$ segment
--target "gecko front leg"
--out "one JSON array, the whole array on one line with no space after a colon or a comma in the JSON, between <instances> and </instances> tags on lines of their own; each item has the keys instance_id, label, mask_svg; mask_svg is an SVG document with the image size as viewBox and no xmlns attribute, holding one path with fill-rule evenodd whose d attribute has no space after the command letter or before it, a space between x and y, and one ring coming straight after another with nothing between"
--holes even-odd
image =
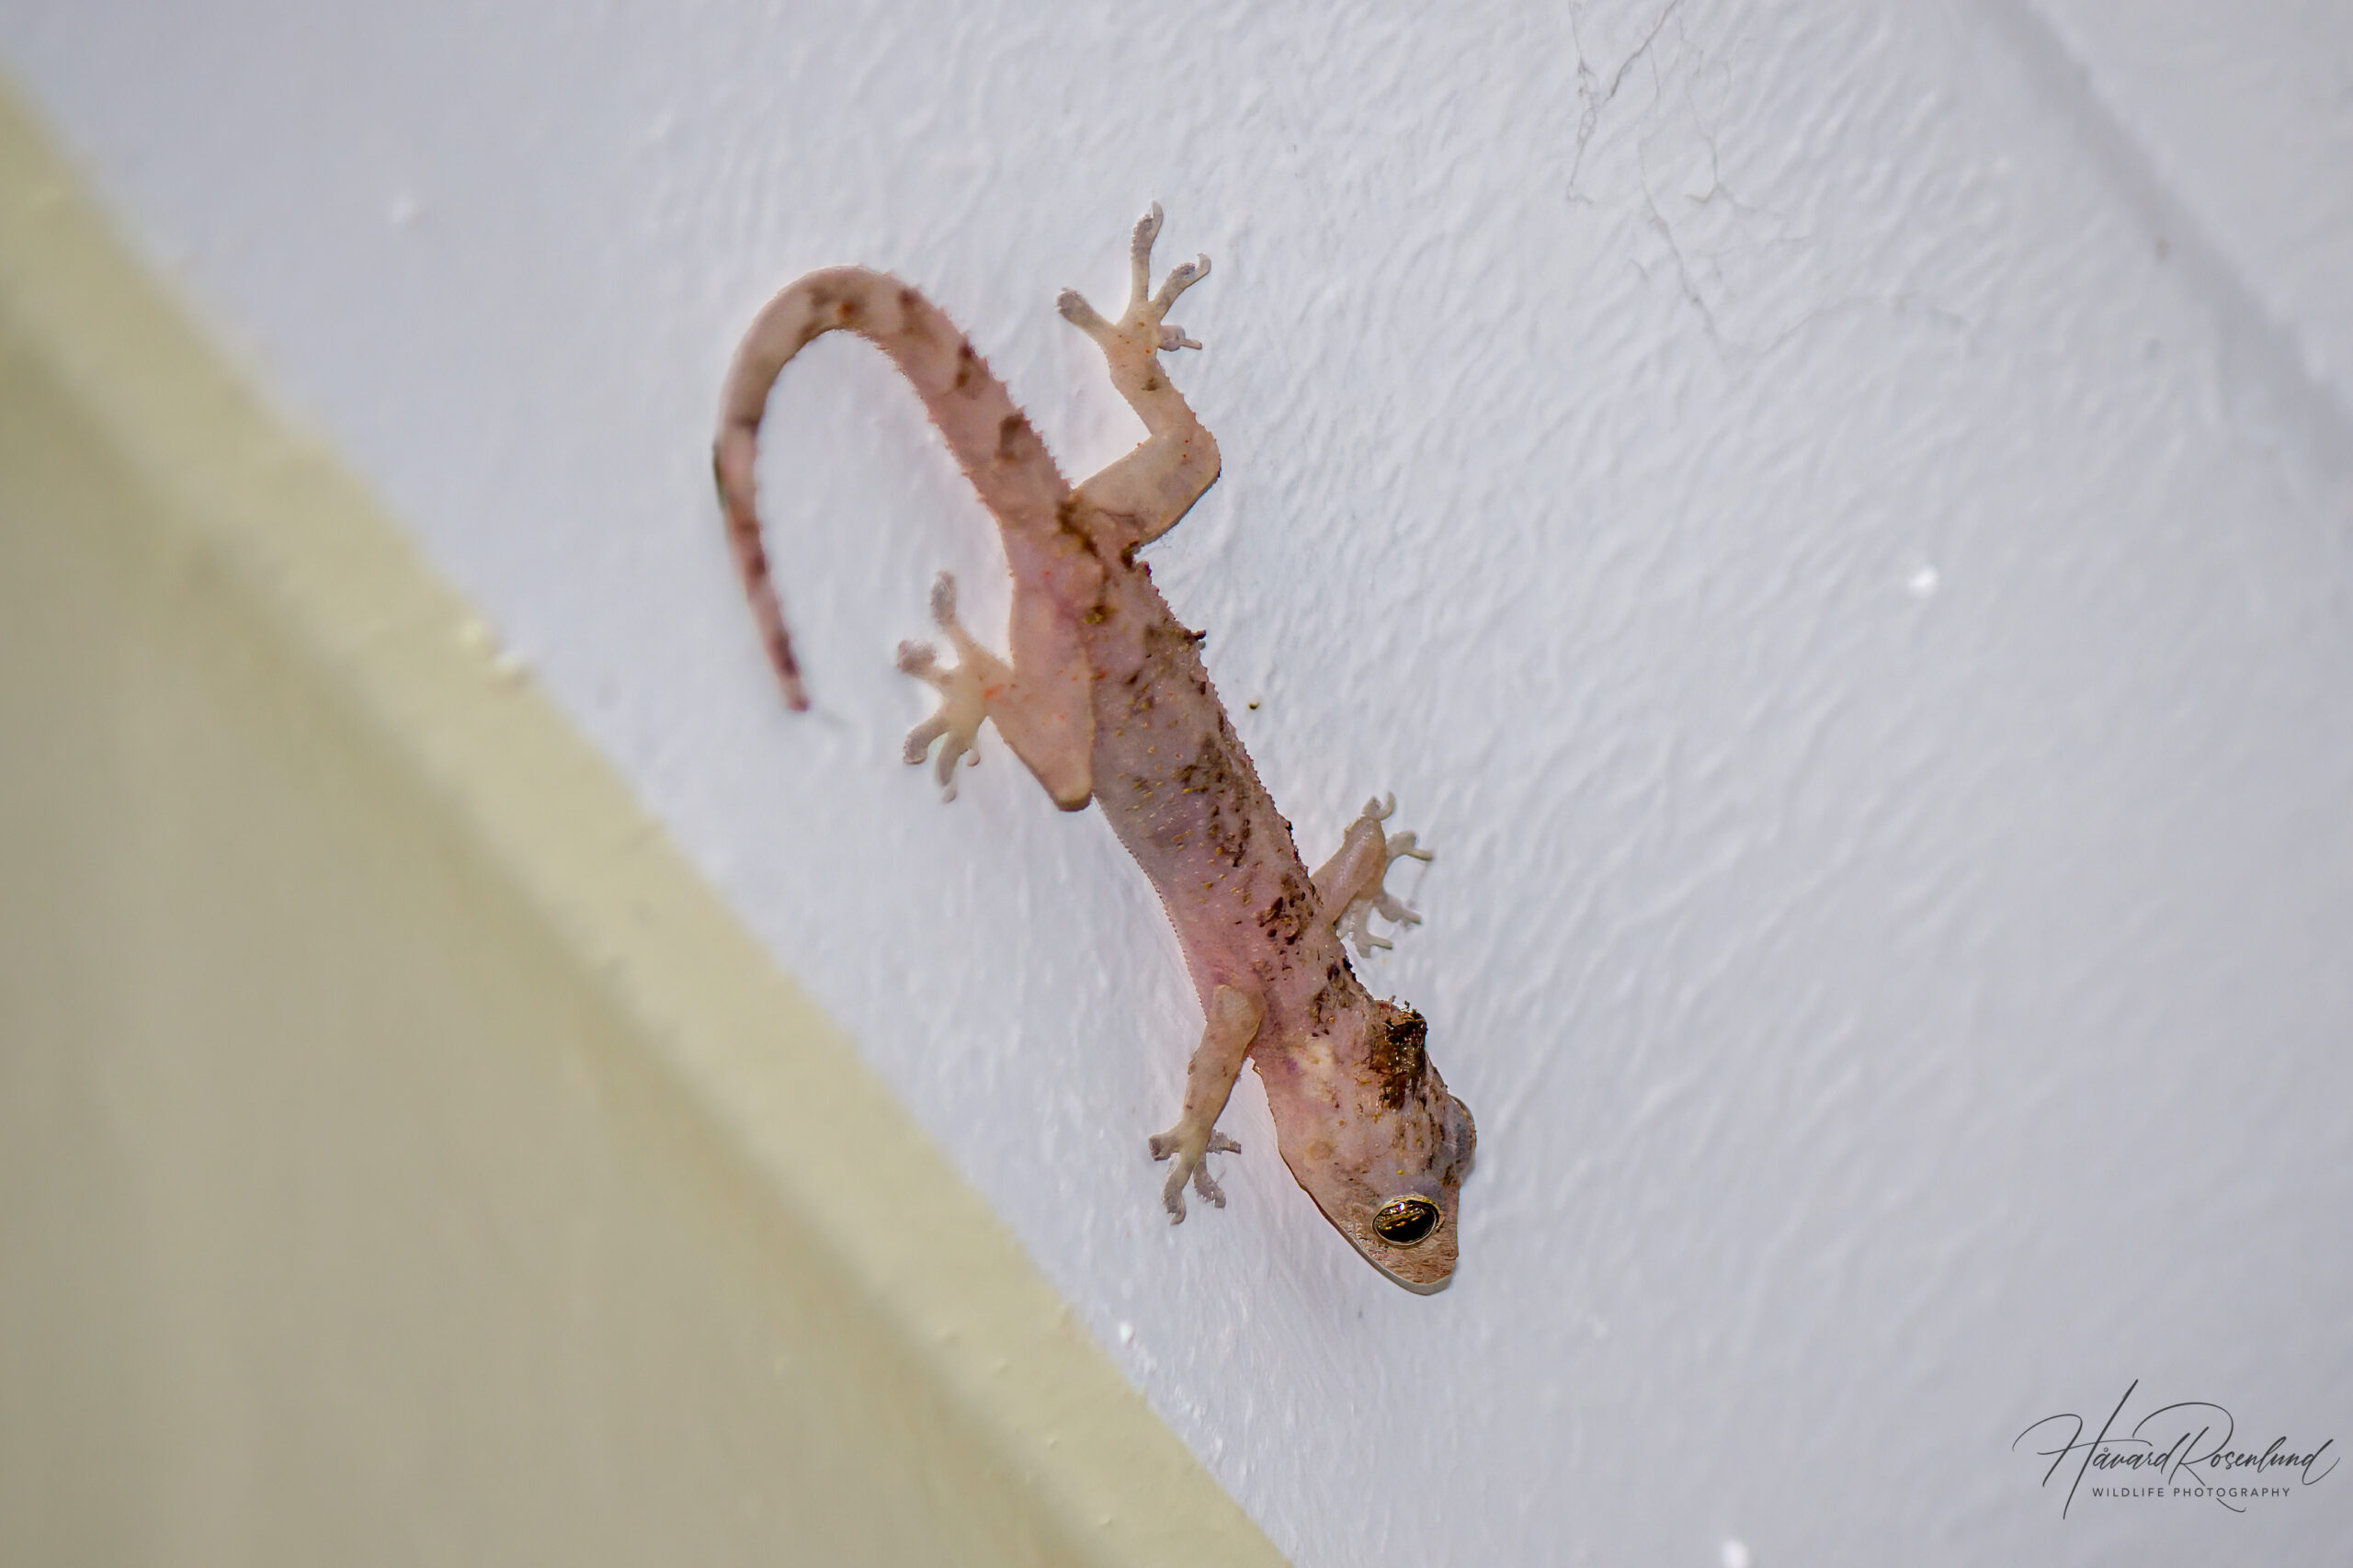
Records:
<instances>
[{"instance_id":1,"label":"gecko front leg","mask_svg":"<svg viewBox=\"0 0 2353 1568\"><path fill-rule=\"evenodd\" d=\"M1373 949L1393 948L1392 941L1370 932L1368 922L1373 912L1398 925L1419 925L1420 915L1384 888L1385 874L1395 859L1410 857L1428 863L1435 854L1418 847L1415 833L1384 834L1382 824L1394 812L1393 796L1385 803L1379 798L1369 800L1359 816L1349 827L1338 850L1313 876L1321 918L1331 922L1344 938L1354 945L1359 958L1370 959Z\"/></svg>"},{"instance_id":2,"label":"gecko front leg","mask_svg":"<svg viewBox=\"0 0 2353 1568\"><path fill-rule=\"evenodd\" d=\"M1202 1040L1188 1063L1186 1093L1179 1119L1171 1129L1148 1140L1153 1159L1174 1161L1162 1195L1173 1225L1185 1218L1184 1187L1189 1178L1201 1198L1221 1208L1225 1197L1203 1163L1208 1153L1239 1152L1239 1144L1215 1129L1263 1017L1263 1006L1256 996L1220 983L1209 1002Z\"/></svg>"}]
</instances>

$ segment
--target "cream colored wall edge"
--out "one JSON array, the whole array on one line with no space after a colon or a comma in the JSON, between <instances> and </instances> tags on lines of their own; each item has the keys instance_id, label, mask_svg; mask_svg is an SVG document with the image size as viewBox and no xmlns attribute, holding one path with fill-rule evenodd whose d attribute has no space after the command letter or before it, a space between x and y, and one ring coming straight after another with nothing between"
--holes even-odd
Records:
<instances>
[{"instance_id":1,"label":"cream colored wall edge","mask_svg":"<svg viewBox=\"0 0 2353 1568\"><path fill-rule=\"evenodd\" d=\"M990 1214L527 681L502 673L469 614L331 458L278 424L131 259L16 100L0 92L0 1561L30 1562L710 1562L1238 1564L1279 1561L1261 1536L1120 1378Z\"/></svg>"}]
</instances>

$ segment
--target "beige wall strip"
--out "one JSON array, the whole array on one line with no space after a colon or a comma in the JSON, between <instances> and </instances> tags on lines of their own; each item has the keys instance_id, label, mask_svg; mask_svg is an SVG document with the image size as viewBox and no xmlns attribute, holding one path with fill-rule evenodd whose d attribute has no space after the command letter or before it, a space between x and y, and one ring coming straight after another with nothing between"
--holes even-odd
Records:
<instances>
[{"instance_id":1,"label":"beige wall strip","mask_svg":"<svg viewBox=\"0 0 2353 1568\"><path fill-rule=\"evenodd\" d=\"M134 263L17 102L0 97L0 1562L382 1562L1270 1563L1277 1554L1114 1370L995 1220L529 684L500 674L467 611L333 459L277 423Z\"/></svg>"}]
</instances>

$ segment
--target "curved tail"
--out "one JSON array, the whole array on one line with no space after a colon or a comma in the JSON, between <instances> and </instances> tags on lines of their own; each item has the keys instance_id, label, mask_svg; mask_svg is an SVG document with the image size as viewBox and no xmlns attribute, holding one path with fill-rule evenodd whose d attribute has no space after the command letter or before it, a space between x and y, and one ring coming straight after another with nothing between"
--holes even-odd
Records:
<instances>
[{"instance_id":1,"label":"curved tail","mask_svg":"<svg viewBox=\"0 0 2353 1568\"><path fill-rule=\"evenodd\" d=\"M790 707L801 711L809 705L764 548L754 488L757 435L770 389L784 367L806 344L829 330L849 330L877 345L908 380L981 498L1007 531L1052 530L1072 492L1021 411L953 323L913 288L884 273L850 266L811 273L785 288L754 318L725 381L714 454L715 475L733 551L753 613Z\"/></svg>"}]
</instances>

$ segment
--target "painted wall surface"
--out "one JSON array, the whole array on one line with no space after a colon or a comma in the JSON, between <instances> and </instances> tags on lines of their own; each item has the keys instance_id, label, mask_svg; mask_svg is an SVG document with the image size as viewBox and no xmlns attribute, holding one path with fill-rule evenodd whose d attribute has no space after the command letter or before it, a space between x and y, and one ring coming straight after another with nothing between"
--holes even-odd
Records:
<instances>
[{"instance_id":1,"label":"painted wall surface","mask_svg":"<svg viewBox=\"0 0 2353 1568\"><path fill-rule=\"evenodd\" d=\"M2227 6L2112 6L2087 0L2054 0L2049 16L2055 49L2043 55L2075 67L2078 92L2108 114L2106 126L2090 115L2089 132L2135 194L2211 252L2269 319L2309 378L2324 385L2339 411L2353 406L2353 303L2344 281L2353 275L2353 180L2341 173L2353 165L2353 13L2329 0L2256 0Z\"/></svg>"},{"instance_id":2,"label":"painted wall surface","mask_svg":"<svg viewBox=\"0 0 2353 1568\"><path fill-rule=\"evenodd\" d=\"M991 1199L1155 1406L1298 1562L2316 1562L2353 1527L2353 1470L2251 1500L2075 1498L2015 1437L2040 1416L2213 1400L2256 1444L2351 1442L2353 825L2353 320L2325 266L2348 249L2344 148L2353 23L2282 4L2237 41L2172 4L2156 43L2075 6L1789 4L1134 8L699 5L4 4L0 50L152 249L298 415L329 432ZM1142 1139L1169 1119L1199 1017L1154 900L1097 820L1061 817L995 741L949 808L896 755L926 701L889 664L943 566L992 628L1005 602L985 519L881 358L848 341L818 344L779 392L765 469L781 576L821 710L782 713L739 605L707 487L709 420L733 337L768 291L811 266L865 260L917 280L971 330L1074 475L1120 454L1139 433L1051 301L1065 283L1112 303L1132 216L1159 199L1171 254L1216 259L1179 317L1208 347L1171 369L1222 444L1226 477L1150 559L1313 860L1376 790L1440 853L1404 886L1427 917L1366 976L1430 1016L1433 1052L1481 1124L1458 1283L1427 1301L1387 1286L1346 1251L1282 1171L1254 1085L1236 1094L1226 1210L1167 1227ZM2165 129L2177 94L2217 135Z\"/></svg>"}]
</instances>

